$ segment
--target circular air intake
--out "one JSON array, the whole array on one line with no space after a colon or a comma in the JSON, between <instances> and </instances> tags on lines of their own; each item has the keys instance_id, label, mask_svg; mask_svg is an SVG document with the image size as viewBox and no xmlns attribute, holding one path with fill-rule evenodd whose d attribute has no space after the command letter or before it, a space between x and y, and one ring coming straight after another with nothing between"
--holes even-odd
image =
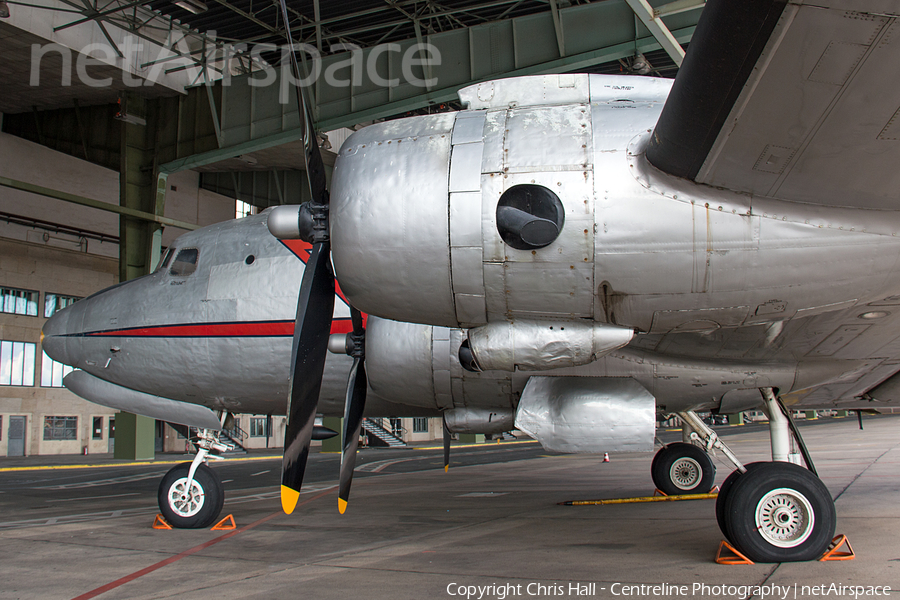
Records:
<instances>
[{"instance_id":1,"label":"circular air intake","mask_svg":"<svg viewBox=\"0 0 900 600\"><path fill-rule=\"evenodd\" d=\"M510 188L501 195L496 212L498 232L505 243L513 248L521 250L532 250L546 247L558 238L564 223L564 209L559 197L552 191L544 186L532 184L520 184Z\"/></svg>"}]
</instances>

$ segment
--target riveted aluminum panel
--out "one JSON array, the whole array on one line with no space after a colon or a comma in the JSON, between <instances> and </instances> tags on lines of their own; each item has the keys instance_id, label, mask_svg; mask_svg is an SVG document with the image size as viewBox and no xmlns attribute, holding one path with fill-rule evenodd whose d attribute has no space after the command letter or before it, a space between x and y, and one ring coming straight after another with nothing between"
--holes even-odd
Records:
<instances>
[{"instance_id":1,"label":"riveted aluminum panel","mask_svg":"<svg viewBox=\"0 0 900 600\"><path fill-rule=\"evenodd\" d=\"M511 408L505 409L463 408L456 408L444 412L444 418L450 431L456 433L467 433L494 434L509 431L514 428L514 412Z\"/></svg>"},{"instance_id":2,"label":"riveted aluminum panel","mask_svg":"<svg viewBox=\"0 0 900 600\"><path fill-rule=\"evenodd\" d=\"M451 248L453 288L455 294L467 294L484 295L484 287L482 273L482 249L478 247L455 247Z\"/></svg>"},{"instance_id":3,"label":"riveted aluminum panel","mask_svg":"<svg viewBox=\"0 0 900 600\"><path fill-rule=\"evenodd\" d=\"M590 75L590 99L591 103L624 100L629 100L633 102L651 102L664 104L675 80L666 78L652 77L644 77L628 75L619 76L603 75Z\"/></svg>"},{"instance_id":4,"label":"riveted aluminum panel","mask_svg":"<svg viewBox=\"0 0 900 600\"><path fill-rule=\"evenodd\" d=\"M574 453L595 453L619 451L652 451L655 432L655 399L646 388L632 378L572 377L532 376L525 387L517 409L515 424L517 428L538 439L546 450Z\"/></svg>"},{"instance_id":5,"label":"riveted aluminum panel","mask_svg":"<svg viewBox=\"0 0 900 600\"><path fill-rule=\"evenodd\" d=\"M685 310L655 311L650 333L666 333L670 331L699 332L710 332L721 327L735 327L743 323L749 312L749 306L716 308L693 310Z\"/></svg>"},{"instance_id":6,"label":"riveted aluminum panel","mask_svg":"<svg viewBox=\"0 0 900 600\"><path fill-rule=\"evenodd\" d=\"M100 405L136 414L184 425L217 430L221 429L221 425L215 413L205 406L176 401L126 388L103 380L81 370L75 370L64 378L64 386L79 396Z\"/></svg>"},{"instance_id":7,"label":"riveted aluminum panel","mask_svg":"<svg viewBox=\"0 0 900 600\"><path fill-rule=\"evenodd\" d=\"M455 119L454 113L403 119L403 125L393 122L375 125L353 135L345 142L335 165L331 193L332 259L343 291L352 304L367 313L402 320L416 319L438 325L455 326L457 322L451 286L448 211L448 183L451 144L449 133L428 133L434 130L448 131ZM385 284L385 273L391 273L390 285ZM393 138L398 134L405 136L401 139Z\"/></svg>"},{"instance_id":8,"label":"riveted aluminum panel","mask_svg":"<svg viewBox=\"0 0 900 600\"><path fill-rule=\"evenodd\" d=\"M480 246L482 238L482 193L478 192L455 192L450 194L450 240L451 246Z\"/></svg>"},{"instance_id":9,"label":"riveted aluminum panel","mask_svg":"<svg viewBox=\"0 0 900 600\"><path fill-rule=\"evenodd\" d=\"M432 354L432 365L435 401L438 408L444 409L453 407L451 385L451 330L443 327L433 327L432 332L433 347Z\"/></svg>"},{"instance_id":10,"label":"riveted aluminum panel","mask_svg":"<svg viewBox=\"0 0 900 600\"><path fill-rule=\"evenodd\" d=\"M515 315L528 316L539 314L586 318L593 317L594 277L593 264L594 248L593 184L591 171L574 171L523 173L483 179L483 217L484 281L489 315L501 315L505 318ZM496 224L496 206L503 191L515 185L532 183L546 187L558 195L565 209L565 223L558 239L547 247L535 250L518 250L505 245L499 235ZM499 268L488 265L501 264Z\"/></svg>"},{"instance_id":11,"label":"riveted aluminum panel","mask_svg":"<svg viewBox=\"0 0 900 600\"><path fill-rule=\"evenodd\" d=\"M485 297L483 295L455 294L455 298L457 311L457 317L462 327L470 327L480 325L487 322L486 313Z\"/></svg>"},{"instance_id":12,"label":"riveted aluminum panel","mask_svg":"<svg viewBox=\"0 0 900 600\"><path fill-rule=\"evenodd\" d=\"M508 110L495 110L487 113L483 130L484 150L481 173L501 173L504 166L504 148Z\"/></svg>"},{"instance_id":13,"label":"riveted aluminum panel","mask_svg":"<svg viewBox=\"0 0 900 600\"><path fill-rule=\"evenodd\" d=\"M491 263L485 262L483 265L485 292L485 304L488 315L488 320L506 319L508 314L507 297L505 290L505 274L506 264L501 262Z\"/></svg>"},{"instance_id":14,"label":"riveted aluminum panel","mask_svg":"<svg viewBox=\"0 0 900 600\"><path fill-rule=\"evenodd\" d=\"M544 75L512 78L474 84L458 91L461 102L470 109L482 109L512 106L531 106L561 104L582 103L588 102L590 97L590 84L588 75L580 74L570 75Z\"/></svg>"},{"instance_id":15,"label":"riveted aluminum panel","mask_svg":"<svg viewBox=\"0 0 900 600\"><path fill-rule=\"evenodd\" d=\"M367 321L366 340L366 364L369 387L379 396L392 402L414 406L435 407L434 344L432 328L424 325L397 322L370 316Z\"/></svg>"},{"instance_id":16,"label":"riveted aluminum panel","mask_svg":"<svg viewBox=\"0 0 900 600\"><path fill-rule=\"evenodd\" d=\"M505 144L506 156L504 170L510 172L556 171L560 170L583 169L591 164L591 117L588 103L575 105L528 108L518 108L510 111L507 121L507 130Z\"/></svg>"},{"instance_id":17,"label":"riveted aluminum panel","mask_svg":"<svg viewBox=\"0 0 900 600\"><path fill-rule=\"evenodd\" d=\"M450 192L480 191L481 170L483 145L479 143L468 143L470 144L454 145L452 150L450 170Z\"/></svg>"},{"instance_id":18,"label":"riveted aluminum panel","mask_svg":"<svg viewBox=\"0 0 900 600\"><path fill-rule=\"evenodd\" d=\"M458 113L454 125L451 141L453 145L463 144L483 141L483 132L486 112L482 111L463 111Z\"/></svg>"}]
</instances>

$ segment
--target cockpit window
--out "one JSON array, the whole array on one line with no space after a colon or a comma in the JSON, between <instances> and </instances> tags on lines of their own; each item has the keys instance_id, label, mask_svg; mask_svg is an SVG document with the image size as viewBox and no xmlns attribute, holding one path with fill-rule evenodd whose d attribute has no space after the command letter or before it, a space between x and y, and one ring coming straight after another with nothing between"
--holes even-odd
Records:
<instances>
[{"instance_id":1,"label":"cockpit window","mask_svg":"<svg viewBox=\"0 0 900 600\"><path fill-rule=\"evenodd\" d=\"M186 248L179 251L174 261L170 270L170 274L174 276L187 276L193 273L196 269L199 254L199 250L195 248Z\"/></svg>"},{"instance_id":2,"label":"cockpit window","mask_svg":"<svg viewBox=\"0 0 900 600\"><path fill-rule=\"evenodd\" d=\"M163 270L167 268L175 253L175 248L169 248L163 258L158 267L158 270Z\"/></svg>"}]
</instances>

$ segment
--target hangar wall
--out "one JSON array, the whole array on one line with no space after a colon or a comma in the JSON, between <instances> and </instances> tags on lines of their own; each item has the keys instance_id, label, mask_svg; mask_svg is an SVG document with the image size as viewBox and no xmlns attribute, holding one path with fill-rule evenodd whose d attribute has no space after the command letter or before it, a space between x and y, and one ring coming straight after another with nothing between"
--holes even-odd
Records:
<instances>
[{"instance_id":1,"label":"hangar wall","mask_svg":"<svg viewBox=\"0 0 900 600\"><path fill-rule=\"evenodd\" d=\"M0 186L0 369L0 456L46 454L101 453L109 451L109 420L115 411L83 400L61 386L62 366L43 356L40 346L40 329L46 321L48 300L85 297L118 281L118 215ZM115 204L119 203L119 173L8 134L0 134L0 176ZM199 174L189 170L169 177L165 216L204 225L234 218L235 200L199 188ZM163 246L168 245L183 231L169 226L163 233ZM16 436L24 418L24 440ZM53 231L53 224L63 225L66 229Z\"/></svg>"}]
</instances>

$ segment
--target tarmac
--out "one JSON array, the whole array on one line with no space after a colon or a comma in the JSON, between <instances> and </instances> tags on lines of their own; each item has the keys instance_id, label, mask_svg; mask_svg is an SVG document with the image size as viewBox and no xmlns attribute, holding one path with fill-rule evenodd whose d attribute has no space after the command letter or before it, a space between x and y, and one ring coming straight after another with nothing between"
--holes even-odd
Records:
<instances>
[{"instance_id":1,"label":"tarmac","mask_svg":"<svg viewBox=\"0 0 900 600\"><path fill-rule=\"evenodd\" d=\"M338 455L312 454L299 506L291 516L282 514L278 492L280 457L276 450L214 463L228 494L222 516L233 514L236 530L153 530L158 482L170 466L191 457L165 454L145 464L125 464L108 456L0 458L0 599L141 598L487 599L528 598L900 598L900 486L900 415L865 417L862 432L854 417L801 422L801 431L822 478L836 500L839 533L846 534L857 557L849 561L724 566L713 562L722 536L714 519L715 500L562 507L564 501L650 496L654 490L648 473L652 454L613 454L607 464L597 455L552 455L530 440L454 447L450 472L443 473L440 442L404 450L361 450L347 513L337 512ZM764 425L716 428L743 462L769 458L769 437ZM733 469L720 455L716 461L719 484ZM659 434L665 442L681 438L678 431Z\"/></svg>"}]
</instances>

